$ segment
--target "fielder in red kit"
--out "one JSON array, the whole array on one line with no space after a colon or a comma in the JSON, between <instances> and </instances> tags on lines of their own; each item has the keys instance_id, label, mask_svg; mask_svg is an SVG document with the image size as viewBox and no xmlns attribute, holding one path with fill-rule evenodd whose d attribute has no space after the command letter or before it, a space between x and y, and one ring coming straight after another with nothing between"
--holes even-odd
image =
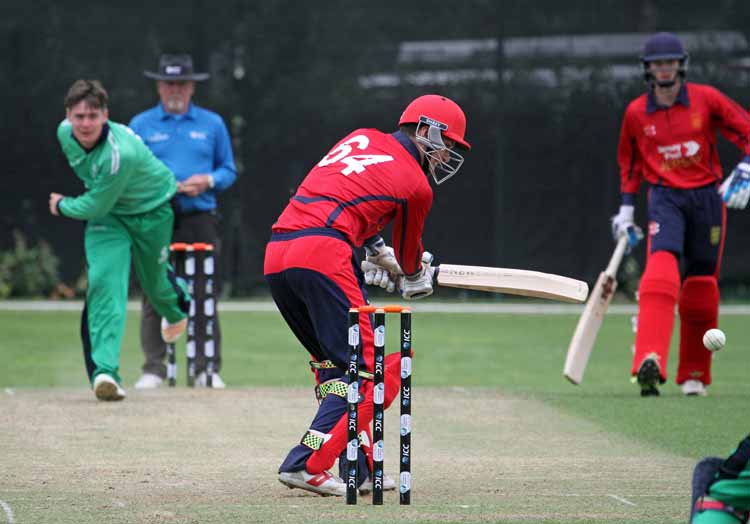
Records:
<instances>
[{"instance_id":1,"label":"fielder in red kit","mask_svg":"<svg viewBox=\"0 0 750 524\"><path fill-rule=\"evenodd\" d=\"M643 180L648 183L648 249L646 265L639 287L639 315L631 373L640 386L642 396L659 396L658 385L666 382L667 361L677 305L680 318L680 348L676 382L686 395L706 395L706 386L711 384L711 354L701 343L706 330L717 327L719 299L718 277L725 232L726 214L723 200L731 207L735 207L733 200L741 203L744 187L742 183L750 174L750 117L740 106L713 87L685 82L688 57L679 38L669 33L658 33L646 41L642 62L648 87L647 92L631 102L627 108L622 125L618 151L621 180L622 204L612 223L615 239L624 234L632 226L635 197ZM717 150L717 131L737 146L745 157L721 187L722 172Z\"/></svg>"},{"instance_id":2,"label":"fielder in red kit","mask_svg":"<svg viewBox=\"0 0 750 524\"><path fill-rule=\"evenodd\" d=\"M374 129L358 129L341 140L310 171L275 224L266 250L264 272L276 305L290 328L311 356L317 384L318 411L300 443L292 449L278 470L280 483L324 495L346 495L345 482L328 472L345 449L347 436L346 404L348 347L348 308L368 304L365 283L393 291L398 287L403 299L418 299L432 294L433 273L430 254L424 251L421 240L424 223L432 203L432 190L426 175L431 174L438 185L456 173L464 161L458 150L471 149L464 137L466 126L465 114L455 102L438 95L424 95L409 103L400 118L398 131L390 134ZM363 353L358 430L361 438L359 490L371 490L372 441L368 428L372 415L373 328L369 317L362 315L360 325ZM400 354L395 352L385 358L386 408L398 392ZM378 233L392 222L392 247L388 246ZM355 248L365 248L366 259L360 263ZM395 489L395 482L386 476L383 489Z\"/></svg>"}]
</instances>

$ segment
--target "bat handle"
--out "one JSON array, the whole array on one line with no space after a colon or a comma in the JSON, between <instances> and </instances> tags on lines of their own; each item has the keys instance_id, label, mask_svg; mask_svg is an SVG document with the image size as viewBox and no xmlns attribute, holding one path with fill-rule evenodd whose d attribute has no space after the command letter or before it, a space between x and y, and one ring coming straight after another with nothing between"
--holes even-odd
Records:
<instances>
[{"instance_id":1,"label":"bat handle","mask_svg":"<svg viewBox=\"0 0 750 524\"><path fill-rule=\"evenodd\" d=\"M606 274L611 277L615 277L616 274L625 252L628 243L628 239L626 235L622 235L619 239L614 252L605 271Z\"/></svg>"}]
</instances>

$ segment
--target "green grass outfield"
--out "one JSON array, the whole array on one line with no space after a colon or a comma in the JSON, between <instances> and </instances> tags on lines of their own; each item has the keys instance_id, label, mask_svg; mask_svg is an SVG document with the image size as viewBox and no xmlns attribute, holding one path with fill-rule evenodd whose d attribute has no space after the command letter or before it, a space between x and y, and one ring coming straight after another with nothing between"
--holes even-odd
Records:
<instances>
[{"instance_id":1,"label":"green grass outfield","mask_svg":"<svg viewBox=\"0 0 750 524\"><path fill-rule=\"evenodd\" d=\"M684 398L673 381L678 349L673 345L669 366L670 382L662 387L662 397L642 399L628 377L632 336L629 314L610 314L606 318L582 385L573 387L561 375L566 348L577 320L577 314L421 313L416 303L413 324L414 349L415 425L420 423L419 399L435 409L435 421L441 417L441 409L452 412L452 402L476 408L478 414L460 428L444 423L435 428L456 442L468 434L467 447L510 429L502 424L507 413L499 411L496 419L488 405L515 406L522 421L504 439L492 445L481 462L501 461L505 445L530 459L555 450L548 467L565 458L566 445L587 456L575 443L589 437L605 449L610 442L624 453L654 453L653 468L640 466L628 488L631 497L647 496L638 492L638 477L643 476L644 491L652 489L650 482L668 478L675 485L663 487L671 494L655 505L662 516L652 522L682 522L686 521L690 465L702 455L726 455L749 429L745 415L750 391L750 369L745 339L747 319L744 315L723 315L719 326L727 333L728 345L715 356L714 383L707 398ZM0 311L0 448L29 452L24 441L39 438L33 431L34 423L29 412L69 397L87 415L98 416L96 410L116 418L118 410L139 417L138 405L147 406L148 397L140 397L129 388L139 376L138 315L130 312L123 347L121 373L131 396L119 406L97 404L87 387L78 334L79 313L68 311L40 312ZM311 395L312 376L306 366L307 357L276 312L222 312L224 347L222 377L237 394L255 396L260 405L266 405L265 397ZM387 518L424 522L651 522L628 505L600 518L590 516L590 508L579 512L563 498L560 518L547 514L549 500L519 497L507 510L489 494L474 500L486 501L489 507L462 511L440 507L437 492L434 508L416 483L410 517L391 507ZM11 460L0 451L0 499L16 510L16 522L89 522L86 518L47 514L48 520L34 512L36 492L26 483L33 481L33 472L25 473L14 456L15 472L2 467ZM111 522L201 522L252 521L238 505L222 518L207 500L199 500L194 510L205 517L193 520L178 512L150 508L133 519L113 516ZM289 406L288 432L295 436L303 430L315 406ZM346 514L330 509L339 502L309 497L295 499L290 508L309 501L332 521L346 521ZM555 437L536 442L537 451L518 443L542 432L548 427L561 428ZM287 518L280 518L270 506L264 514L283 522L318 521L291 508ZM162 394L202 400L201 392L178 388ZM389 320L389 353L397 347L397 316ZM607 457L601 458L603 470L621 471L618 455L607 464ZM371 509L351 520L376 522L380 519ZM180 380L184 381L184 351L179 349ZM77 500L85 508L88 493L82 487ZM565 484L549 471L550 482L560 482L558 490L565 491ZM456 490L474 491L475 485L458 483ZM274 468L282 457L271 454L268 468ZM546 476L544 465L537 465L533 475ZM680 471L666 471L660 461L675 465ZM604 451L592 448L589 453L594 458ZM280 450L288 448L288 440L278 444ZM268 488L273 494L280 488L272 483ZM457 459L462 452L460 445L453 453ZM283 411L287 405L280 401L276 409ZM450 400L441 408L441 395ZM416 451L422 462L431 459ZM96 505L105 514L112 508ZM56 426L49 431L66 431Z\"/></svg>"}]
</instances>

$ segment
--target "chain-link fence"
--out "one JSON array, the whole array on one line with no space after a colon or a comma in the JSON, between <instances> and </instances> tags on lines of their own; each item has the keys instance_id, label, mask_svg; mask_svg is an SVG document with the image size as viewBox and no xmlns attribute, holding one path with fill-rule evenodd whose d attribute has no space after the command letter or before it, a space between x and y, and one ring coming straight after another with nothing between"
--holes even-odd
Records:
<instances>
[{"instance_id":1,"label":"chain-link fence","mask_svg":"<svg viewBox=\"0 0 750 524\"><path fill-rule=\"evenodd\" d=\"M658 3L654 1L526 2L367 2L337 0L318 2L269 1L256 2L192 0L173 8L145 4L121 8L72 2L39 1L0 6L0 33L6 48L0 59L0 91L4 101L2 142L6 187L0 196L0 247L12 247L14 228L31 239L46 238L60 258L63 278L72 282L80 275L83 261L81 224L48 216L47 197L50 190L75 195L83 189L63 160L53 132L63 115L62 98L70 83L80 77L101 79L110 92L112 119L123 122L157 102L155 85L141 73L155 67L161 52L191 52L199 69L211 72L211 80L198 85L194 101L223 115L232 134L239 173L238 182L220 197L223 239L222 271L233 296L263 292L262 258L271 225L307 171L342 136L358 126L393 130L401 110L415 95L439 91L461 103L468 116L468 138L474 146L458 176L435 190L435 200L423 243L446 262L517 267L556 272L593 281L612 249L608 221L620 202L616 147L624 105L643 90L638 61L642 41L653 31L670 30L682 35L691 54L690 80L713 84L747 107L750 102L750 75L733 66L750 56L747 23L750 5L740 1ZM750 280L749 212L730 212L722 283L737 291ZM723 142L720 150L726 170L740 158L737 150ZM638 211L641 223L645 206L642 195Z\"/></svg>"}]
</instances>

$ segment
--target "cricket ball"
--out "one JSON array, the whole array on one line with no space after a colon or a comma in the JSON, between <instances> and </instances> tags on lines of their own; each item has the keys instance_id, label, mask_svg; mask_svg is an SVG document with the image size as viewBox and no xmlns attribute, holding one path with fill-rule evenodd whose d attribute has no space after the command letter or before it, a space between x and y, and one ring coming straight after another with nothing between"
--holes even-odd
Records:
<instances>
[{"instance_id":1,"label":"cricket ball","mask_svg":"<svg viewBox=\"0 0 750 524\"><path fill-rule=\"evenodd\" d=\"M706 348L711 351L717 351L723 348L726 342L726 336L722 330L714 328L706 331L703 337L703 343Z\"/></svg>"}]
</instances>

